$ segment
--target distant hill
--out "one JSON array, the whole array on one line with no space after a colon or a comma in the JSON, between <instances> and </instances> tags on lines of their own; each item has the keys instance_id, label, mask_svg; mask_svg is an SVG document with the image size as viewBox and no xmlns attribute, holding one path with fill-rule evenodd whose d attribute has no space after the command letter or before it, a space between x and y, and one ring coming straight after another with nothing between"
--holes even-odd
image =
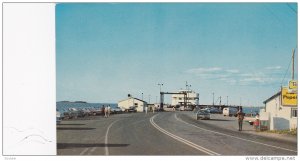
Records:
<instances>
[{"instance_id":1,"label":"distant hill","mask_svg":"<svg viewBox=\"0 0 300 161\"><path fill-rule=\"evenodd\" d=\"M57 101L60 102L65 103L69 103L71 101Z\"/></svg>"},{"instance_id":2,"label":"distant hill","mask_svg":"<svg viewBox=\"0 0 300 161\"><path fill-rule=\"evenodd\" d=\"M73 101L75 102L67 101L58 101L58 103L88 103L84 101Z\"/></svg>"},{"instance_id":3,"label":"distant hill","mask_svg":"<svg viewBox=\"0 0 300 161\"><path fill-rule=\"evenodd\" d=\"M73 103L86 103L88 102L82 101L76 101Z\"/></svg>"}]
</instances>

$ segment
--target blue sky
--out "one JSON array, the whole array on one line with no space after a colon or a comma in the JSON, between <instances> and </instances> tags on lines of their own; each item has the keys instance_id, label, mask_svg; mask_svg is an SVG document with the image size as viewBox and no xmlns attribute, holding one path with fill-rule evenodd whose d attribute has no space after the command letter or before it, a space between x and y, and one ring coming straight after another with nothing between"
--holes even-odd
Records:
<instances>
[{"instance_id":1,"label":"blue sky","mask_svg":"<svg viewBox=\"0 0 300 161\"><path fill-rule=\"evenodd\" d=\"M89 102L106 102L113 103L126 98L129 93L138 98L144 97L144 99L153 103L159 95L159 88L158 83L163 83L162 90L173 92L185 87L186 80L193 90L200 93L200 104L211 104L213 91L216 97L222 96L223 103L228 95L229 104L256 105L263 105L263 101L279 91L281 84L291 59L292 49L297 47L297 3L275 3L141 3L90 3L82 4L70 3L56 5L56 45L57 101L67 100L72 101L81 100ZM283 82L285 86L291 77L290 69Z\"/></svg>"}]
</instances>

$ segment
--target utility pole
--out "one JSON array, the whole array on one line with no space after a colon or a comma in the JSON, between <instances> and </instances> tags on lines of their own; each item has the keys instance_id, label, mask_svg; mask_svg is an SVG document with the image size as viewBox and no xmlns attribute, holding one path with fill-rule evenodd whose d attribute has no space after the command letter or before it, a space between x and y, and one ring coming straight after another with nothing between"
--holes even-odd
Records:
<instances>
[{"instance_id":1,"label":"utility pole","mask_svg":"<svg viewBox=\"0 0 300 161\"><path fill-rule=\"evenodd\" d=\"M212 93L213 95L213 107L214 105L214 92Z\"/></svg>"},{"instance_id":2,"label":"utility pole","mask_svg":"<svg viewBox=\"0 0 300 161\"><path fill-rule=\"evenodd\" d=\"M163 109L163 95L161 91L161 86L163 86L163 83L158 83L158 84L160 87L160 109Z\"/></svg>"},{"instance_id":3,"label":"utility pole","mask_svg":"<svg viewBox=\"0 0 300 161\"><path fill-rule=\"evenodd\" d=\"M295 49L293 49L292 54L292 80L294 80L294 61Z\"/></svg>"},{"instance_id":4,"label":"utility pole","mask_svg":"<svg viewBox=\"0 0 300 161\"><path fill-rule=\"evenodd\" d=\"M227 107L228 105L228 95L227 97Z\"/></svg>"},{"instance_id":5,"label":"utility pole","mask_svg":"<svg viewBox=\"0 0 300 161\"><path fill-rule=\"evenodd\" d=\"M189 83L186 81L186 97L184 97L185 101L184 99L185 105L186 106L186 102L188 105L190 103L189 100L189 87L190 87L192 86L187 84ZM186 108L186 107L185 107L185 108Z\"/></svg>"},{"instance_id":6,"label":"utility pole","mask_svg":"<svg viewBox=\"0 0 300 161\"><path fill-rule=\"evenodd\" d=\"M142 94L142 101L143 99L143 92Z\"/></svg>"},{"instance_id":7,"label":"utility pole","mask_svg":"<svg viewBox=\"0 0 300 161\"><path fill-rule=\"evenodd\" d=\"M221 105L221 95L220 97L220 101L219 105Z\"/></svg>"},{"instance_id":8,"label":"utility pole","mask_svg":"<svg viewBox=\"0 0 300 161\"><path fill-rule=\"evenodd\" d=\"M242 103L242 98L240 96L240 107Z\"/></svg>"}]
</instances>

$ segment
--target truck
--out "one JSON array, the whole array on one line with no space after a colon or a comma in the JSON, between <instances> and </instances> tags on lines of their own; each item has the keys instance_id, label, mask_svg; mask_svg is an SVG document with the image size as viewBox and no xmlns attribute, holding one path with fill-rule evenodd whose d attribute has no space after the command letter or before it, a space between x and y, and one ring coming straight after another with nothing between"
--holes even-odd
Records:
<instances>
[{"instance_id":1,"label":"truck","mask_svg":"<svg viewBox=\"0 0 300 161\"><path fill-rule=\"evenodd\" d=\"M226 116L232 117L233 116L237 117L237 112L238 112L237 108L231 107L227 107L223 109L223 115Z\"/></svg>"}]
</instances>

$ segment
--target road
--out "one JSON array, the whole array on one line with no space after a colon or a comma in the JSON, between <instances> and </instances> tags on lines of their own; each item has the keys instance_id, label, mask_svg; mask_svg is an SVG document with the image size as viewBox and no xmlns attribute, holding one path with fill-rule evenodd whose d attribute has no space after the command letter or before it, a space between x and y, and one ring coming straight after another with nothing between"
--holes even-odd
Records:
<instances>
[{"instance_id":1,"label":"road","mask_svg":"<svg viewBox=\"0 0 300 161\"><path fill-rule=\"evenodd\" d=\"M240 132L234 129L223 128L209 123L209 120L194 120L189 112L160 112L158 113L138 113L113 115L109 118L98 117L98 119L82 120L75 120L63 121L57 128L57 154L60 155L248 155L297 155L297 143L278 139L254 135L244 132ZM215 122L222 122L223 120Z\"/></svg>"}]
</instances>

